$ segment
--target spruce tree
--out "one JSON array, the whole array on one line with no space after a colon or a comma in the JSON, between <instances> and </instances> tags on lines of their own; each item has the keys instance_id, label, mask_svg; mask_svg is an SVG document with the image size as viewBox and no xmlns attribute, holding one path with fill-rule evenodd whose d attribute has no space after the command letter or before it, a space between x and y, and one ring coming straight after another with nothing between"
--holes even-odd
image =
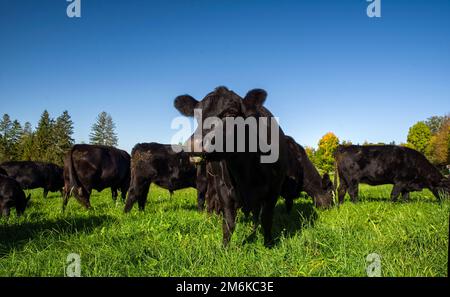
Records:
<instances>
[{"instance_id":1,"label":"spruce tree","mask_svg":"<svg viewBox=\"0 0 450 297\"><path fill-rule=\"evenodd\" d=\"M55 139L53 131L54 125L54 120L50 118L50 115L46 109L41 116L36 130L34 146L35 152L33 159L37 161L49 161L54 159L55 152L54 145L54 139Z\"/></svg>"},{"instance_id":2,"label":"spruce tree","mask_svg":"<svg viewBox=\"0 0 450 297\"><path fill-rule=\"evenodd\" d=\"M73 132L73 122L68 112L69 111L64 111L62 115L57 118L54 127L54 134L55 144L54 142L55 148L54 147L55 154L54 158L55 163L62 165L64 160L64 155L71 147L74 143L74 139L72 138Z\"/></svg>"},{"instance_id":3,"label":"spruce tree","mask_svg":"<svg viewBox=\"0 0 450 297\"><path fill-rule=\"evenodd\" d=\"M21 125L17 120L11 121L11 120L8 114L5 114L0 122L0 161L17 160L20 158L19 145L20 139L22 135L22 129Z\"/></svg>"},{"instance_id":4,"label":"spruce tree","mask_svg":"<svg viewBox=\"0 0 450 297\"><path fill-rule=\"evenodd\" d=\"M112 146L116 146L118 142L118 138L115 132L115 128L116 128L111 116L105 112L102 112L98 115L96 123L92 126L92 130L90 134L90 144L96 144Z\"/></svg>"},{"instance_id":5,"label":"spruce tree","mask_svg":"<svg viewBox=\"0 0 450 297\"><path fill-rule=\"evenodd\" d=\"M34 154L35 156L34 145L34 134L31 123L27 122L24 125L22 136L21 138L19 148L20 146L20 159L28 161L33 160Z\"/></svg>"}]
</instances>

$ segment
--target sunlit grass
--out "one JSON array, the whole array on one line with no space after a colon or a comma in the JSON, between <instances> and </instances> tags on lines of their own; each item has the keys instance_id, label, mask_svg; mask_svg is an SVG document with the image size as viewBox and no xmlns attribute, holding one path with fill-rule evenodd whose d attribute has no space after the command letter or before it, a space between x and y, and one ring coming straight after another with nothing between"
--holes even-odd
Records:
<instances>
[{"instance_id":1,"label":"sunlit grass","mask_svg":"<svg viewBox=\"0 0 450 297\"><path fill-rule=\"evenodd\" d=\"M366 276L366 255L377 252L382 258L382 276L447 276L447 258L449 201L438 203L429 191L413 193L410 202L389 203L390 186L371 187L362 185L360 189L360 202L356 204L346 201L343 205L327 210L316 210L309 199L297 199L292 214L286 214L284 204L281 199L277 206L274 221L274 233L278 241L273 249L264 248L262 235L259 231L255 241L243 244L253 228L240 212L236 229L229 247L224 249L222 245L222 224L219 216L196 212L196 193L194 189L178 191L170 200L168 191L153 186L145 212L138 212L136 206L128 216L123 213L123 202L113 203L109 189L91 196L93 209L87 212L72 197L65 214L61 213L61 197L56 193L51 194L48 199L42 199L42 190L32 191L32 204L23 217L17 219L13 213L8 221L0 220L0 276L64 276L66 256L70 253L80 253L82 276Z\"/></svg>"}]
</instances>

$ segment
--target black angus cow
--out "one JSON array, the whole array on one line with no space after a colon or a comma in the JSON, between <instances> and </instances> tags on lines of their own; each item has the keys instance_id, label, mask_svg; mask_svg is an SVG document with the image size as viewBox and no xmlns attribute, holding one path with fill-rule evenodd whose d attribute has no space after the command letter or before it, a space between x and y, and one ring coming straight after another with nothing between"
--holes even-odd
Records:
<instances>
[{"instance_id":1,"label":"black angus cow","mask_svg":"<svg viewBox=\"0 0 450 297\"><path fill-rule=\"evenodd\" d=\"M28 189L43 188L44 190L43 195L45 199L49 192L53 192L62 191L64 185L63 174L63 168L53 163L29 161L11 161L0 164L0 167L7 172L7 175L15 179L23 189Z\"/></svg>"},{"instance_id":2,"label":"black angus cow","mask_svg":"<svg viewBox=\"0 0 450 297\"><path fill-rule=\"evenodd\" d=\"M90 196L93 189L100 191L109 187L111 188L113 200L117 199L117 190L121 191L122 200L125 201L127 191L128 191L130 180L130 155L125 151L109 146L97 145L77 144L66 154L64 162L64 189L63 212L67 204L69 198L72 192L76 198L85 208L90 208Z\"/></svg>"},{"instance_id":3,"label":"black angus cow","mask_svg":"<svg viewBox=\"0 0 450 297\"><path fill-rule=\"evenodd\" d=\"M273 162L262 162L261 158L263 149L259 149L255 152L246 149L241 153L213 152L203 144L198 142L195 137L196 133L188 140L187 147L196 152L200 152L208 159L216 161L224 161L230 178L236 192L237 203L246 213L251 212L253 216L255 231L261 214L261 220L264 233L264 244L269 247L273 242L271 233L274 208L286 175L287 163L286 143L283 132L277 125L273 127L280 137L272 137L271 128L273 115L263 107L267 94L264 90L258 89L252 90L243 98L224 87L219 87L199 101L188 95L178 96L174 102L174 107L186 116L194 116L194 109L201 110L203 119L215 117L222 121L224 128L226 118L232 118L255 119L259 128L267 128L267 142L278 149L278 158ZM228 245L235 227L236 213L234 196L227 194L223 196L219 195L223 209L224 225L223 240L224 246ZM258 129L245 134L245 142L246 148L250 137L257 136L259 140L262 135ZM214 132L203 125L198 125L201 127L200 135L204 136ZM229 131L224 131L223 135L234 135ZM266 123L259 121L263 118L267 119Z\"/></svg>"},{"instance_id":4,"label":"black angus cow","mask_svg":"<svg viewBox=\"0 0 450 297\"><path fill-rule=\"evenodd\" d=\"M359 183L365 183L371 185L394 184L391 194L392 201L396 201L398 196L402 194L403 199L408 200L410 191L419 191L425 188L430 189L436 198L440 200L439 191L449 192L449 181L427 160L425 156L415 150L405 147L389 145L371 145L365 146L352 145L348 146L339 146L335 153L336 167L339 178L339 185L338 190L339 202L342 203L346 193L348 191L352 201L356 203L358 195L358 187Z\"/></svg>"},{"instance_id":5,"label":"black angus cow","mask_svg":"<svg viewBox=\"0 0 450 297\"><path fill-rule=\"evenodd\" d=\"M11 208L15 207L17 215L19 216L23 214L25 210L30 199L30 194L26 198L25 194L20 185L15 179L7 176L3 174L0 174L0 211L2 216L9 217L10 211Z\"/></svg>"},{"instance_id":6,"label":"black angus cow","mask_svg":"<svg viewBox=\"0 0 450 297\"><path fill-rule=\"evenodd\" d=\"M295 141L292 137L286 135L286 140L288 147L288 165L287 176L283 185L281 195L286 201L287 210L290 211L292 207L294 199L299 197L300 192L304 191L313 199L315 206L325 208L331 206L333 202L333 185L327 173L325 173L322 178L318 171L308 157L303 147L297 143Z\"/></svg>"},{"instance_id":7,"label":"black angus cow","mask_svg":"<svg viewBox=\"0 0 450 297\"><path fill-rule=\"evenodd\" d=\"M298 198L303 190L313 199L315 207L327 208L333 204L333 185L327 173L321 177L315 166L309 159L303 147L295 142L292 137L286 135L286 140L288 147L288 158L289 162L286 177L281 192L281 196L285 199L288 212L292 209L294 199ZM215 212L219 214L223 212L223 207L220 203L219 195L233 197L232 201L235 203L235 208L239 207L234 188L226 168L226 164L223 162L207 162L206 173L208 184L206 195L206 201L208 213Z\"/></svg>"},{"instance_id":8,"label":"black angus cow","mask_svg":"<svg viewBox=\"0 0 450 297\"><path fill-rule=\"evenodd\" d=\"M124 211L129 212L137 200L140 211L144 210L150 186L153 183L168 190L172 197L173 191L185 188L192 187L197 188L198 209L203 210L205 201L206 183L204 171L205 165L201 164L197 166L191 163L189 155L182 151L177 153L172 149L172 145L153 143L142 143L137 145L132 149L131 162L131 182L127 200Z\"/></svg>"}]
</instances>

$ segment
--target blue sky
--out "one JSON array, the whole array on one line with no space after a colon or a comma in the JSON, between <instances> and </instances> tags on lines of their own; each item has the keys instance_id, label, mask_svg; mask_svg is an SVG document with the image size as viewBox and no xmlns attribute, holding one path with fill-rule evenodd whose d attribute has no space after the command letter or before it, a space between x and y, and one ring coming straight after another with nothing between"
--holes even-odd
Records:
<instances>
[{"instance_id":1,"label":"blue sky","mask_svg":"<svg viewBox=\"0 0 450 297\"><path fill-rule=\"evenodd\" d=\"M66 16L67 1L63 0L0 0L0 113L7 113L23 122L29 121L35 126L43 110L47 109L54 118L67 109L75 123L76 142L87 141L90 129L98 113L104 110L111 114L117 126L120 147L129 150L138 142L169 142L176 131L170 129L171 120L179 114L173 106L173 99L178 95L188 93L200 99L217 86L225 85L243 96L251 88L265 88L268 92L266 106L277 116L284 131L302 144L315 146L322 135L331 130L342 140L381 142L405 142L408 128L417 121L450 112L450 0L382 0L382 18L367 18L365 0L320 1L210 0L115 1L111 0L81 0L81 19L71 19Z\"/></svg>"}]
</instances>

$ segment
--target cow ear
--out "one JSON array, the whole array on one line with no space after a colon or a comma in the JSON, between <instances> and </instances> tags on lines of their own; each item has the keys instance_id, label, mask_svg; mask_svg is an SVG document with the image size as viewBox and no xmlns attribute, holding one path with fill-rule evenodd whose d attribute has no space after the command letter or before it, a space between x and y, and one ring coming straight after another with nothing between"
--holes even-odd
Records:
<instances>
[{"instance_id":1,"label":"cow ear","mask_svg":"<svg viewBox=\"0 0 450 297\"><path fill-rule=\"evenodd\" d=\"M186 116L190 117L194 116L194 110L196 106L199 102L191 96L189 95L182 95L177 97L174 101L174 105L177 110L182 114Z\"/></svg>"},{"instance_id":2,"label":"cow ear","mask_svg":"<svg viewBox=\"0 0 450 297\"><path fill-rule=\"evenodd\" d=\"M331 186L333 186L330 178L328 173L325 173L322 178L322 186L324 190L328 190L329 189L333 187Z\"/></svg>"},{"instance_id":3,"label":"cow ear","mask_svg":"<svg viewBox=\"0 0 450 297\"><path fill-rule=\"evenodd\" d=\"M246 107L262 107L265 101L267 96L267 92L265 90L261 89L254 89L250 91L249 91L245 97L243 101Z\"/></svg>"}]
</instances>

